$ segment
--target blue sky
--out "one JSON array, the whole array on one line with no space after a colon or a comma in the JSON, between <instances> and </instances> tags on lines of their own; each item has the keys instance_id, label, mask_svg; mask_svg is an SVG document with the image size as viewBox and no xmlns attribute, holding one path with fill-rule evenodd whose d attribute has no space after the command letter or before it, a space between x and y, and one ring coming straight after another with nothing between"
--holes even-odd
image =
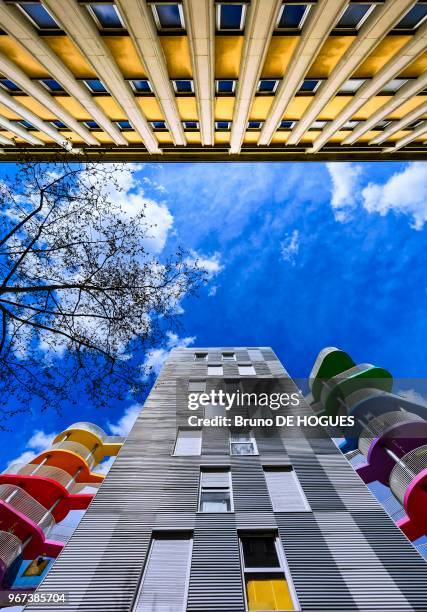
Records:
<instances>
[{"instance_id":1,"label":"blue sky","mask_svg":"<svg viewBox=\"0 0 427 612\"><path fill-rule=\"evenodd\" d=\"M126 186L130 206L147 199L150 218L159 222L154 230L153 244L162 257L179 245L198 255L211 274L210 281L197 298L187 298L183 301L179 337L170 336L168 345L140 359L158 367L168 348L178 344L201 346L271 345L294 377L306 377L319 350L328 345L338 346L348 351L356 361L373 363L389 368L395 377L423 377L427 370L426 340L427 336L426 299L427 282L425 278L427 219L427 165L422 163L381 163L324 164L319 163L197 164L149 164L134 166L135 174ZM59 417L52 413L34 414L11 422L12 432L0 433L2 465L24 453L27 460L50 441L51 434L78 420L91 420L115 433L126 430L137 412L130 399L103 412L84 405Z\"/></svg>"}]
</instances>

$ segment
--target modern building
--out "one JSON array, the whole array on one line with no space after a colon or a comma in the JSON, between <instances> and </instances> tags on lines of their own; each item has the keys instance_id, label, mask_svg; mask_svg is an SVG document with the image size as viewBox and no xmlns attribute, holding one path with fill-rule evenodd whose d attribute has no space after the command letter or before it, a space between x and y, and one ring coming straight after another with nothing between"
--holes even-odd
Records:
<instances>
[{"instance_id":1,"label":"modern building","mask_svg":"<svg viewBox=\"0 0 427 612\"><path fill-rule=\"evenodd\" d=\"M347 353L334 347L327 347L319 353L310 376L311 395L307 398L316 414L346 415L355 418L355 426L351 428L338 446L352 464L360 477L368 484L376 483L372 490L380 492L381 502L406 536L418 546L420 551L427 557L427 406L408 399L392 392L393 380L390 373L383 369L367 363L357 365Z\"/></svg>"},{"instance_id":2,"label":"modern building","mask_svg":"<svg viewBox=\"0 0 427 612\"><path fill-rule=\"evenodd\" d=\"M35 456L28 464L15 463L0 474L0 589L20 592L34 589L45 575L69 538L72 528L67 521L70 512L76 510L86 510L105 476L92 471L105 457L117 455L123 442L123 437L107 436L101 428L91 423L81 422L72 425L56 436L51 447Z\"/></svg>"},{"instance_id":3,"label":"modern building","mask_svg":"<svg viewBox=\"0 0 427 612\"><path fill-rule=\"evenodd\" d=\"M173 349L135 424L101 488L71 538L36 593L42 596L53 592L67 594L67 601L60 610L132 612L232 612L280 610L297 610L317 612L414 610L425 611L427 596L427 564L373 496L322 427L278 427L277 416L304 420L316 417L271 349L259 348ZM221 392L237 399L229 410L217 398ZM26 610L50 610L49 605L31 602ZM278 398L287 400L276 411Z\"/></svg>"},{"instance_id":4,"label":"modern building","mask_svg":"<svg viewBox=\"0 0 427 612\"><path fill-rule=\"evenodd\" d=\"M180 0L118 0L114 2L82 0L0 0L0 143L3 161L57 158L58 152L71 151L77 156L119 161L140 160L259 160L426 159L427 123L427 2L412 0L286 0Z\"/></svg>"}]
</instances>

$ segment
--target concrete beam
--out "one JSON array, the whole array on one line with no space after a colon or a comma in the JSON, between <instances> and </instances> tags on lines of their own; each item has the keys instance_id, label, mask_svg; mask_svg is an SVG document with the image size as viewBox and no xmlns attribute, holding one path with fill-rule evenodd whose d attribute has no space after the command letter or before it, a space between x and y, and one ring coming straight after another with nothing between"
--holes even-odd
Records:
<instances>
[{"instance_id":1,"label":"concrete beam","mask_svg":"<svg viewBox=\"0 0 427 612\"><path fill-rule=\"evenodd\" d=\"M411 133L397 141L394 146L383 149L383 153L389 154L390 153L394 153L419 137L427 133L427 121L423 121L425 122L421 125Z\"/></svg>"},{"instance_id":2,"label":"concrete beam","mask_svg":"<svg viewBox=\"0 0 427 612\"><path fill-rule=\"evenodd\" d=\"M400 120L396 122L393 122L376 137L369 142L370 145L376 145L388 140L390 136L403 129L418 119L422 118L427 112L427 102L422 104L406 115Z\"/></svg>"},{"instance_id":3,"label":"concrete beam","mask_svg":"<svg viewBox=\"0 0 427 612\"><path fill-rule=\"evenodd\" d=\"M33 145L39 145L44 146L45 143L18 124L12 122L8 119L0 115L0 125L9 131L14 133L28 142ZM3 137L4 140L8 140L10 145L15 143L13 141Z\"/></svg>"}]
</instances>

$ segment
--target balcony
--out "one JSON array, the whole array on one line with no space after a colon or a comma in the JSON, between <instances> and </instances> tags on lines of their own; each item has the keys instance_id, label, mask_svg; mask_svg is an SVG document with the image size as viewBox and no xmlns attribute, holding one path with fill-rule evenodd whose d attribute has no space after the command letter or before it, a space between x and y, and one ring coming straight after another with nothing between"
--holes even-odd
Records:
<instances>
[{"instance_id":1,"label":"balcony","mask_svg":"<svg viewBox=\"0 0 427 612\"><path fill-rule=\"evenodd\" d=\"M414 449L402 457L392 470L390 477L390 487L393 493L403 506L404 505L405 495L409 486L415 477L422 472L427 469L427 444Z\"/></svg>"},{"instance_id":2,"label":"balcony","mask_svg":"<svg viewBox=\"0 0 427 612\"><path fill-rule=\"evenodd\" d=\"M24 490L18 486L5 484L0 486L0 501L13 508L26 517L35 524L46 534L51 530L55 523L54 517L47 509Z\"/></svg>"},{"instance_id":3,"label":"balcony","mask_svg":"<svg viewBox=\"0 0 427 612\"><path fill-rule=\"evenodd\" d=\"M20 539L13 534L5 531L0 531L0 576L13 562L21 553L21 543Z\"/></svg>"}]
</instances>

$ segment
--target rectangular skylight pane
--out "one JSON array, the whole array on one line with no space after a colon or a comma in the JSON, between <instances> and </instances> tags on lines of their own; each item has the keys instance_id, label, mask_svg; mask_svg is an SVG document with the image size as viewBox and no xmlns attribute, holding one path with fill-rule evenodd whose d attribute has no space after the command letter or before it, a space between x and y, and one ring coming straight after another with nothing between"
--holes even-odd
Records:
<instances>
[{"instance_id":1,"label":"rectangular skylight pane","mask_svg":"<svg viewBox=\"0 0 427 612\"><path fill-rule=\"evenodd\" d=\"M221 130L228 130L230 127L230 122L221 121L217 121L219 122L216 122L216 129Z\"/></svg>"},{"instance_id":2,"label":"rectangular skylight pane","mask_svg":"<svg viewBox=\"0 0 427 612\"><path fill-rule=\"evenodd\" d=\"M151 88L149 81L145 79L138 79L134 80L131 80L131 83L135 91L140 92L148 93L152 91Z\"/></svg>"},{"instance_id":3,"label":"rectangular skylight pane","mask_svg":"<svg viewBox=\"0 0 427 612\"><path fill-rule=\"evenodd\" d=\"M283 129L292 129L294 125L295 122L294 121L282 120L280 124L280 128Z\"/></svg>"},{"instance_id":4,"label":"rectangular skylight pane","mask_svg":"<svg viewBox=\"0 0 427 612\"><path fill-rule=\"evenodd\" d=\"M407 79L393 79L383 87L382 92L389 93L394 93L407 82Z\"/></svg>"},{"instance_id":5,"label":"rectangular skylight pane","mask_svg":"<svg viewBox=\"0 0 427 612\"><path fill-rule=\"evenodd\" d=\"M132 126L130 122L126 120L121 120L123 121L118 121L117 124L118 125L120 129L132 129Z\"/></svg>"},{"instance_id":6,"label":"rectangular skylight pane","mask_svg":"<svg viewBox=\"0 0 427 612\"><path fill-rule=\"evenodd\" d=\"M365 81L365 79L349 79L342 85L340 91L344 93L354 93L362 86Z\"/></svg>"},{"instance_id":7,"label":"rectangular skylight pane","mask_svg":"<svg viewBox=\"0 0 427 612\"><path fill-rule=\"evenodd\" d=\"M56 80L52 79L42 79L41 82L51 91L55 92L60 91L64 91L61 85Z\"/></svg>"},{"instance_id":8,"label":"rectangular skylight pane","mask_svg":"<svg viewBox=\"0 0 427 612\"><path fill-rule=\"evenodd\" d=\"M153 8L156 12L158 25L161 29L181 29L184 27L183 24L179 4L155 4Z\"/></svg>"},{"instance_id":9,"label":"rectangular skylight pane","mask_svg":"<svg viewBox=\"0 0 427 612\"><path fill-rule=\"evenodd\" d=\"M90 5L91 9L102 28L113 29L123 29L123 25L119 15L117 9L113 4L107 3L103 4L95 3Z\"/></svg>"},{"instance_id":10,"label":"rectangular skylight pane","mask_svg":"<svg viewBox=\"0 0 427 612\"><path fill-rule=\"evenodd\" d=\"M267 92L273 92L276 90L278 82L277 80L267 79L262 79L264 80L260 80L258 87L258 91L266 93Z\"/></svg>"},{"instance_id":11,"label":"rectangular skylight pane","mask_svg":"<svg viewBox=\"0 0 427 612\"><path fill-rule=\"evenodd\" d=\"M217 83L217 92L220 93L233 93L235 88L235 81L233 80L218 80Z\"/></svg>"},{"instance_id":12,"label":"rectangular skylight pane","mask_svg":"<svg viewBox=\"0 0 427 612\"><path fill-rule=\"evenodd\" d=\"M303 19L306 15L307 5L297 5L285 4L282 10L278 25L278 29L299 29L302 25Z\"/></svg>"},{"instance_id":13,"label":"rectangular skylight pane","mask_svg":"<svg viewBox=\"0 0 427 612\"><path fill-rule=\"evenodd\" d=\"M243 13L244 8L243 5L235 4L220 4L219 7L219 30L238 30L242 29Z\"/></svg>"},{"instance_id":14,"label":"rectangular skylight pane","mask_svg":"<svg viewBox=\"0 0 427 612\"><path fill-rule=\"evenodd\" d=\"M367 3L365 4L349 4L340 19L336 25L337 29L344 28L357 29L368 15L368 11L372 11L373 3Z\"/></svg>"},{"instance_id":15,"label":"rectangular skylight pane","mask_svg":"<svg viewBox=\"0 0 427 612\"><path fill-rule=\"evenodd\" d=\"M0 79L0 84L9 91L16 92L22 91L20 87L12 81L8 79Z\"/></svg>"},{"instance_id":16,"label":"rectangular skylight pane","mask_svg":"<svg viewBox=\"0 0 427 612\"><path fill-rule=\"evenodd\" d=\"M175 80L174 83L175 91L178 93L192 93L193 91L193 82L190 80Z\"/></svg>"},{"instance_id":17,"label":"rectangular skylight pane","mask_svg":"<svg viewBox=\"0 0 427 612\"><path fill-rule=\"evenodd\" d=\"M93 120L89 120L84 122L86 126L90 129L99 129L99 125L94 121Z\"/></svg>"},{"instance_id":18,"label":"rectangular skylight pane","mask_svg":"<svg viewBox=\"0 0 427 612\"><path fill-rule=\"evenodd\" d=\"M152 127L155 129L165 129L166 127L166 125L164 121L153 121L152 123Z\"/></svg>"},{"instance_id":19,"label":"rectangular skylight pane","mask_svg":"<svg viewBox=\"0 0 427 612\"><path fill-rule=\"evenodd\" d=\"M95 93L103 93L107 92L107 91L105 87L99 79L87 79L84 81L91 91Z\"/></svg>"},{"instance_id":20,"label":"rectangular skylight pane","mask_svg":"<svg viewBox=\"0 0 427 612\"><path fill-rule=\"evenodd\" d=\"M319 80L307 79L305 80L304 80L300 87L299 91L306 92L314 92L317 88L320 82Z\"/></svg>"},{"instance_id":21,"label":"rectangular skylight pane","mask_svg":"<svg viewBox=\"0 0 427 612\"><path fill-rule=\"evenodd\" d=\"M30 18L40 29L60 29L58 25L50 14L42 4L34 2L26 3L18 5Z\"/></svg>"},{"instance_id":22,"label":"rectangular skylight pane","mask_svg":"<svg viewBox=\"0 0 427 612\"><path fill-rule=\"evenodd\" d=\"M427 16L427 4L423 4L417 3L403 18L397 25L396 28L403 29L413 29L419 26L424 20Z\"/></svg>"},{"instance_id":23,"label":"rectangular skylight pane","mask_svg":"<svg viewBox=\"0 0 427 612\"><path fill-rule=\"evenodd\" d=\"M67 127L65 123L59 120L54 120L51 122L56 128L61 129L66 129Z\"/></svg>"}]
</instances>

